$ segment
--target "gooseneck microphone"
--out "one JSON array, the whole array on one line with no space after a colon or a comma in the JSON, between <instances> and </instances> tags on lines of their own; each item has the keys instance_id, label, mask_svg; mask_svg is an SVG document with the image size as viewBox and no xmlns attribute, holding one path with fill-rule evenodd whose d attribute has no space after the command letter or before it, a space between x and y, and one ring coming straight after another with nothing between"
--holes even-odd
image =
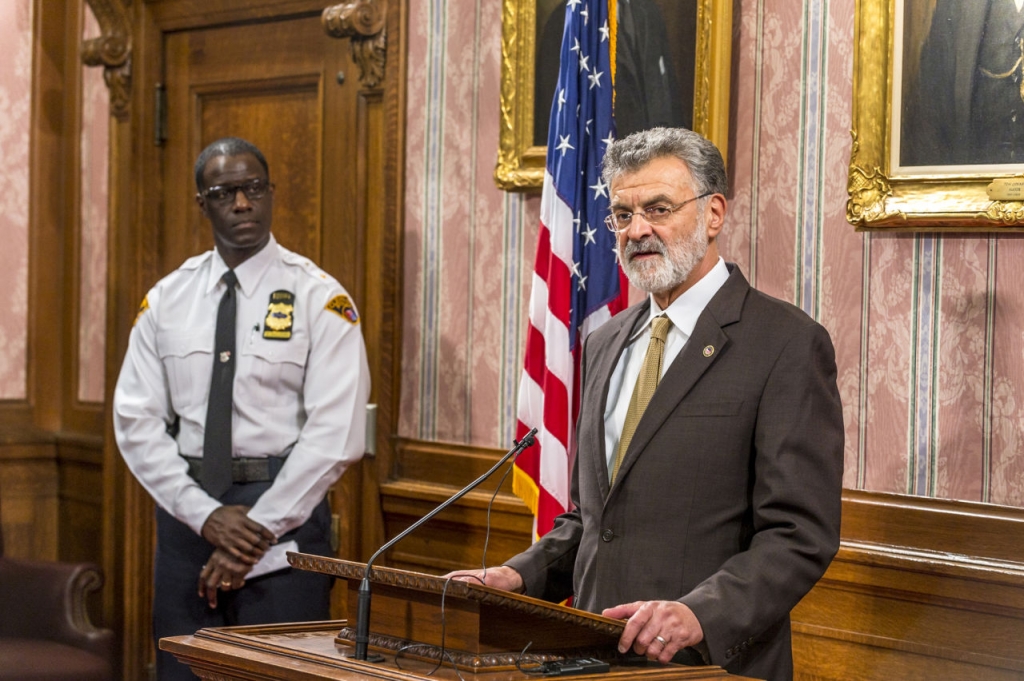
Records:
<instances>
[{"instance_id":1,"label":"gooseneck microphone","mask_svg":"<svg viewBox=\"0 0 1024 681\"><path fill-rule=\"evenodd\" d=\"M459 499L482 483L509 460L534 444L537 428L532 428L520 441L514 441L514 446L496 463L489 470L425 515L385 544L374 553L366 564L364 575L359 587L357 605L357 619L355 641L355 659L373 662L383 661L383 657L376 655L368 658L369 625L371 597L370 574L373 563L379 556Z\"/></svg>"}]
</instances>

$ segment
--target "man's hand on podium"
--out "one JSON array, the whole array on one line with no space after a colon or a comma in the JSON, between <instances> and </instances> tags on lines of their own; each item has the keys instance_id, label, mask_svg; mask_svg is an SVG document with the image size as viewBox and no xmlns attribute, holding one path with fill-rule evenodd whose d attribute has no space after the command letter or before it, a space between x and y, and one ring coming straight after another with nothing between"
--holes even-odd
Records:
<instances>
[{"instance_id":1,"label":"man's hand on podium","mask_svg":"<svg viewBox=\"0 0 1024 681\"><path fill-rule=\"evenodd\" d=\"M461 581L480 583L490 587L521 594L525 590L522 578L516 570L507 566L499 566L490 568L464 571L454 571L444 576L450 578Z\"/></svg>"},{"instance_id":2,"label":"man's hand on podium","mask_svg":"<svg viewBox=\"0 0 1024 681\"><path fill-rule=\"evenodd\" d=\"M676 601L638 601L605 609L601 614L605 617L628 620L619 642L619 653L625 653L631 649L636 653L664 664L668 663L679 650L700 643L704 637L701 625L690 607Z\"/></svg>"}]
</instances>

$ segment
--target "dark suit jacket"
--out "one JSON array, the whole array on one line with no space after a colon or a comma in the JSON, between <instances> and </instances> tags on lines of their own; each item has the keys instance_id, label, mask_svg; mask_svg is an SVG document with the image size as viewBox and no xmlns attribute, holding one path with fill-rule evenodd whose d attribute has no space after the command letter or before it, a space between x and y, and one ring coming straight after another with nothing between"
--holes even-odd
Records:
<instances>
[{"instance_id":1,"label":"dark suit jacket","mask_svg":"<svg viewBox=\"0 0 1024 681\"><path fill-rule=\"evenodd\" d=\"M737 674L774 679L792 677L789 612L824 572L838 548L844 435L833 348L827 332L798 308L755 291L732 264L729 278L701 315L689 341L664 376L636 430L614 485L609 489L603 426L609 379L631 333L649 315L647 301L622 312L591 335L583 354L581 406L577 430L577 459L572 479L574 510L559 517L553 530L527 551L506 562L522 574L527 594L556 602L574 594L576 607L593 612L637 600L678 600L691 607L702 625L711 662Z\"/></svg>"},{"instance_id":2,"label":"dark suit jacket","mask_svg":"<svg viewBox=\"0 0 1024 681\"><path fill-rule=\"evenodd\" d=\"M921 51L918 79L915 89L906 93L902 131L901 163L912 165L937 165L998 162L990 159L979 158L971 145L971 106L976 77L979 47L984 33L988 4L958 0L938 0L933 15L930 31Z\"/></svg>"}]
</instances>

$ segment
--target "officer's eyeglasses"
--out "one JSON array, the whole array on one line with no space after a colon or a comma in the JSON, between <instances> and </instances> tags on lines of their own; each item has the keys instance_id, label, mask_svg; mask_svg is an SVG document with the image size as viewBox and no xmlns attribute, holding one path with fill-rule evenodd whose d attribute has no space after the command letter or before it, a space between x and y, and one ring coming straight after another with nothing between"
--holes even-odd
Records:
<instances>
[{"instance_id":1,"label":"officer's eyeglasses","mask_svg":"<svg viewBox=\"0 0 1024 681\"><path fill-rule=\"evenodd\" d=\"M238 185L217 185L208 188L200 193L206 200L217 203L224 203L235 200L238 192L242 191L248 200L253 201L261 199L269 192L273 190L273 184L261 179L254 179Z\"/></svg>"},{"instance_id":2,"label":"officer's eyeglasses","mask_svg":"<svg viewBox=\"0 0 1024 681\"><path fill-rule=\"evenodd\" d=\"M603 220L608 229L615 233L623 232L628 229L634 216L641 216L650 226L660 226L666 224L674 213L692 202L711 195L716 192L710 191L674 205L657 204L646 207L641 211L633 212L622 210L615 210Z\"/></svg>"}]
</instances>

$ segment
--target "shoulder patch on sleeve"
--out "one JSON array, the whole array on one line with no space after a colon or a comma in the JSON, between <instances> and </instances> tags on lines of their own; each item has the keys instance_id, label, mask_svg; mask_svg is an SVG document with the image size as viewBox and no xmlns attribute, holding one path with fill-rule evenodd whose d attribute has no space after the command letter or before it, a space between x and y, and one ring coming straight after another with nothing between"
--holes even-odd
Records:
<instances>
[{"instance_id":1,"label":"shoulder patch on sleeve","mask_svg":"<svg viewBox=\"0 0 1024 681\"><path fill-rule=\"evenodd\" d=\"M133 327L137 323L145 311L149 309L148 294L140 304L136 317L133 323Z\"/></svg>"},{"instance_id":2,"label":"shoulder patch on sleeve","mask_svg":"<svg viewBox=\"0 0 1024 681\"><path fill-rule=\"evenodd\" d=\"M347 321L355 325L359 323L359 318L355 309L347 295L342 294L334 297L326 304L325 309L334 312Z\"/></svg>"}]
</instances>

